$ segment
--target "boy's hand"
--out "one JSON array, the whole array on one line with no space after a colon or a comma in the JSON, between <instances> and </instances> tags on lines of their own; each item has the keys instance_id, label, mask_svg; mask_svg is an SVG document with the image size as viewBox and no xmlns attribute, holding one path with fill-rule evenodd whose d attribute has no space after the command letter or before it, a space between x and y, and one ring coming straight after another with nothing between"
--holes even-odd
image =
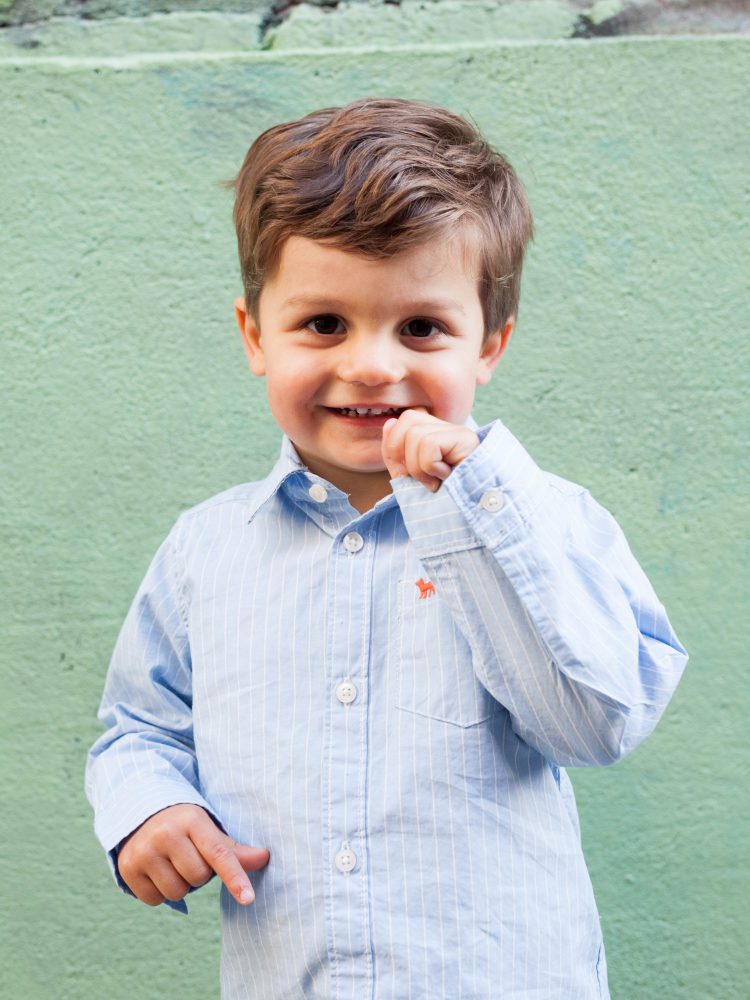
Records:
<instances>
[{"instance_id":1,"label":"boy's hand","mask_svg":"<svg viewBox=\"0 0 750 1000\"><path fill-rule=\"evenodd\" d=\"M436 418L420 407L406 410L397 418L392 418L384 423L382 435L382 455L391 478L410 476L420 482L428 489L435 492L454 467L478 447L479 439L476 433L466 426L453 424Z\"/></svg>"},{"instance_id":2,"label":"boy's hand","mask_svg":"<svg viewBox=\"0 0 750 1000\"><path fill-rule=\"evenodd\" d=\"M246 872L264 867L270 858L268 850L238 844L220 830L203 808L192 804L179 804L164 809L150 817L126 839L118 854L118 868L123 879L136 897L152 907L166 901L181 901L191 887L203 886L215 872L238 903L250 904L256 896Z\"/></svg>"}]
</instances>

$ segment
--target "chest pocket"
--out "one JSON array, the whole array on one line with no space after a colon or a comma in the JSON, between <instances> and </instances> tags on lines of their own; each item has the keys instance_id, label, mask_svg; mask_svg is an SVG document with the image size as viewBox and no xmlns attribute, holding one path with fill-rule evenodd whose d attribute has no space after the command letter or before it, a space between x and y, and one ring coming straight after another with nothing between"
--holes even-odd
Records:
<instances>
[{"instance_id":1,"label":"chest pocket","mask_svg":"<svg viewBox=\"0 0 750 1000\"><path fill-rule=\"evenodd\" d=\"M471 650L466 640L455 625L447 607L430 582L421 577L418 583L411 579L399 581L396 641L397 707L427 718L465 728L477 725L489 719L498 706L477 679L472 666Z\"/></svg>"}]
</instances>

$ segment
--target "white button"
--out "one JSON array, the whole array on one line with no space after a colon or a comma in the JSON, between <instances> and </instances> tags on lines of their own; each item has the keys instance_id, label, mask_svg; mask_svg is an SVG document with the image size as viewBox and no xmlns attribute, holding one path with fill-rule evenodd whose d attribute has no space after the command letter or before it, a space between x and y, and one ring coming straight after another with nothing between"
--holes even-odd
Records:
<instances>
[{"instance_id":1,"label":"white button","mask_svg":"<svg viewBox=\"0 0 750 1000\"><path fill-rule=\"evenodd\" d=\"M364 543L362 536L356 532L351 532L344 536L343 543L345 548L351 553L356 553L363 547Z\"/></svg>"},{"instance_id":2,"label":"white button","mask_svg":"<svg viewBox=\"0 0 750 1000\"><path fill-rule=\"evenodd\" d=\"M351 704L355 699L357 695L357 689L355 685L352 681L347 679L339 683L336 689L336 695L338 699L342 704L347 705Z\"/></svg>"},{"instance_id":3,"label":"white button","mask_svg":"<svg viewBox=\"0 0 750 1000\"><path fill-rule=\"evenodd\" d=\"M319 483L315 483L309 487L309 494L312 499L319 503L323 503L328 498L328 493L325 487Z\"/></svg>"},{"instance_id":4,"label":"white button","mask_svg":"<svg viewBox=\"0 0 750 1000\"><path fill-rule=\"evenodd\" d=\"M336 855L335 860L336 865L339 871L343 873L348 873L352 871L356 865L356 856L346 843Z\"/></svg>"},{"instance_id":5,"label":"white button","mask_svg":"<svg viewBox=\"0 0 750 1000\"><path fill-rule=\"evenodd\" d=\"M504 497L501 489L496 488L485 491L479 501L480 506L486 511L491 512L495 512L501 509L504 503Z\"/></svg>"}]
</instances>

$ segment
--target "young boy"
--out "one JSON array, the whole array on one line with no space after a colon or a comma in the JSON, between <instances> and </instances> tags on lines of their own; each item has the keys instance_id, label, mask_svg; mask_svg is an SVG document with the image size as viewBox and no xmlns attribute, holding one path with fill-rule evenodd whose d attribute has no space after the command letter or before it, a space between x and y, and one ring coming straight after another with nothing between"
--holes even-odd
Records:
<instances>
[{"instance_id":1,"label":"young boy","mask_svg":"<svg viewBox=\"0 0 750 1000\"><path fill-rule=\"evenodd\" d=\"M284 436L280 458L267 479L232 489L184 513L154 559L118 638L100 715L109 728L92 749L87 780L99 835L121 885L147 903L185 907L182 897L217 873L222 881L222 995L225 999L584 1000L609 996L599 921L581 849L575 802L565 766L607 765L621 758L651 731L672 694L687 657L613 519L580 487L540 470L500 421L479 429L470 416L476 385L488 383L512 333L531 215L516 175L466 121L447 111L410 101L372 99L320 111L267 131L252 145L236 180L235 218L245 292L235 309L252 371L266 379L270 409Z\"/></svg>"}]
</instances>

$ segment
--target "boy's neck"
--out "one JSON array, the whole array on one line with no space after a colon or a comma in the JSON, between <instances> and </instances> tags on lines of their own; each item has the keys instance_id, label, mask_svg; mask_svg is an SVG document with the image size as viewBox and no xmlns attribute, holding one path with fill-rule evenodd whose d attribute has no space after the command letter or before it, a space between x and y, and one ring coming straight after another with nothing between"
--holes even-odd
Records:
<instances>
[{"instance_id":1,"label":"boy's neck","mask_svg":"<svg viewBox=\"0 0 750 1000\"><path fill-rule=\"evenodd\" d=\"M314 467L307 466L313 472L327 480L343 492L348 495L350 504L362 515L374 507L377 502L391 493L390 476L386 470L369 473L356 472L338 468L332 469L324 467L319 463L315 463Z\"/></svg>"},{"instance_id":2,"label":"boy's neck","mask_svg":"<svg viewBox=\"0 0 750 1000\"><path fill-rule=\"evenodd\" d=\"M384 468L375 470L371 472L348 469L322 459L316 455L310 455L296 443L292 441L298 456L310 472L323 478L347 495L352 506L362 515L374 507L378 501L391 494L390 473Z\"/></svg>"},{"instance_id":3,"label":"boy's neck","mask_svg":"<svg viewBox=\"0 0 750 1000\"><path fill-rule=\"evenodd\" d=\"M362 474L356 475L356 483L350 483L347 487L341 483L335 484L349 495L349 502L360 514L364 514L375 506L378 501L391 493L390 476L386 471L382 473L373 473L364 483Z\"/></svg>"}]
</instances>

